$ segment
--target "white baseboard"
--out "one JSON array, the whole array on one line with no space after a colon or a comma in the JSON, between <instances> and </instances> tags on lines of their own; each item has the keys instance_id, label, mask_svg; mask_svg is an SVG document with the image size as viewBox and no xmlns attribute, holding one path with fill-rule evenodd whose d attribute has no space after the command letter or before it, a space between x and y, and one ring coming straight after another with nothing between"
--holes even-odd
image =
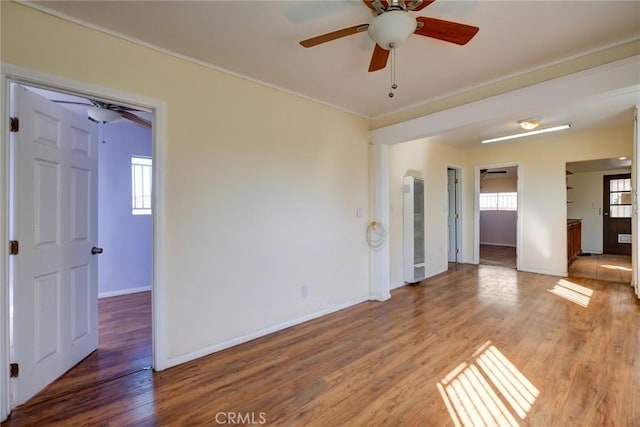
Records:
<instances>
[{"instance_id":1,"label":"white baseboard","mask_svg":"<svg viewBox=\"0 0 640 427\"><path fill-rule=\"evenodd\" d=\"M516 247L516 244L501 243L487 242L480 242L480 245L500 246L503 247Z\"/></svg>"},{"instance_id":2,"label":"white baseboard","mask_svg":"<svg viewBox=\"0 0 640 427\"><path fill-rule=\"evenodd\" d=\"M534 273L539 274L549 275L554 276L565 277L569 276L567 271L556 271L552 270L534 269L528 268L524 267L526 268L519 268L518 271Z\"/></svg>"},{"instance_id":3,"label":"white baseboard","mask_svg":"<svg viewBox=\"0 0 640 427\"><path fill-rule=\"evenodd\" d=\"M215 345L211 346L183 355L167 359L162 369L165 369L203 357L213 353L247 342L270 334L341 310L361 303L369 300L369 295L329 308L294 319L266 328L241 336L226 341Z\"/></svg>"},{"instance_id":4,"label":"white baseboard","mask_svg":"<svg viewBox=\"0 0 640 427\"><path fill-rule=\"evenodd\" d=\"M445 272L448 271L448 264L446 269L445 267L445 269L426 275L426 277L421 280L426 280L432 277L436 276ZM402 283L391 284L390 286L390 290L398 289L398 288L409 285L411 285L414 283L400 282Z\"/></svg>"},{"instance_id":5,"label":"white baseboard","mask_svg":"<svg viewBox=\"0 0 640 427\"><path fill-rule=\"evenodd\" d=\"M97 293L99 299L111 297L124 295L141 292L150 291L152 286L147 286L145 287L130 288L112 291L102 292Z\"/></svg>"},{"instance_id":6,"label":"white baseboard","mask_svg":"<svg viewBox=\"0 0 640 427\"><path fill-rule=\"evenodd\" d=\"M405 286L408 284L405 282L400 282L402 283L392 284L391 283L390 290L393 290L399 288L403 286Z\"/></svg>"}]
</instances>

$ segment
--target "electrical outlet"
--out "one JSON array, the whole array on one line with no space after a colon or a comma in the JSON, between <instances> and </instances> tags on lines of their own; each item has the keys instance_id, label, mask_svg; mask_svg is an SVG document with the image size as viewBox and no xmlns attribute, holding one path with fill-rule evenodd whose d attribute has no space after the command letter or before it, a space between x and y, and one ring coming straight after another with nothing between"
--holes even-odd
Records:
<instances>
[{"instance_id":1,"label":"electrical outlet","mask_svg":"<svg viewBox=\"0 0 640 427\"><path fill-rule=\"evenodd\" d=\"M308 296L308 286L305 285L301 287L301 295L304 299L305 298Z\"/></svg>"}]
</instances>

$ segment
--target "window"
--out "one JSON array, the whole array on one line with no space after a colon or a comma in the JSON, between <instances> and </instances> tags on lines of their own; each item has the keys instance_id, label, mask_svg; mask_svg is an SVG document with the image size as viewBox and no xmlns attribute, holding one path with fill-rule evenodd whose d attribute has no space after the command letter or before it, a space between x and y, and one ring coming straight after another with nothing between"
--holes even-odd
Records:
<instances>
[{"instance_id":1,"label":"window","mask_svg":"<svg viewBox=\"0 0 640 427\"><path fill-rule=\"evenodd\" d=\"M147 157L143 157L131 156L132 176L132 215L151 215L151 200L152 178L152 159Z\"/></svg>"},{"instance_id":2,"label":"window","mask_svg":"<svg viewBox=\"0 0 640 427\"><path fill-rule=\"evenodd\" d=\"M503 193L481 193L479 202L481 211L494 210L508 210L513 211L517 210L517 192L505 192Z\"/></svg>"},{"instance_id":3,"label":"window","mask_svg":"<svg viewBox=\"0 0 640 427\"><path fill-rule=\"evenodd\" d=\"M622 179L611 179L609 183L610 211L610 217L615 218L630 218L632 215L630 178L624 178Z\"/></svg>"}]
</instances>

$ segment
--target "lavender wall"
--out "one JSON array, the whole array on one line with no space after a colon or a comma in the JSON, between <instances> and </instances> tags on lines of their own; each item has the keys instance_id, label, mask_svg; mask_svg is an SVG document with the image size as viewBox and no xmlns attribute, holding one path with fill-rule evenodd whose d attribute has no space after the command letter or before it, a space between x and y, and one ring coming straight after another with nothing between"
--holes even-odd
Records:
<instances>
[{"instance_id":1,"label":"lavender wall","mask_svg":"<svg viewBox=\"0 0 640 427\"><path fill-rule=\"evenodd\" d=\"M131 214L131 155L152 156L152 139L150 130L123 120L116 123L109 123L102 126L99 148L99 221L98 226L99 244L105 251L99 257L98 288L100 297L112 296L150 289L152 270L152 217L148 215L139 215L135 216Z\"/></svg>"}]
</instances>

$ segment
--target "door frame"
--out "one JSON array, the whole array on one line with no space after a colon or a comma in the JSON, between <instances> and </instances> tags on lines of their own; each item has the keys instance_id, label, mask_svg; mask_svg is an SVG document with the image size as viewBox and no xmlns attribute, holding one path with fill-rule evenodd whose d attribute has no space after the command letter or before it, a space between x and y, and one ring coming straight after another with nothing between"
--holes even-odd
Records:
<instances>
[{"instance_id":1,"label":"door frame","mask_svg":"<svg viewBox=\"0 0 640 427\"><path fill-rule=\"evenodd\" d=\"M9 131L9 84L16 83L79 95L80 96L111 100L115 103L133 106L150 111L153 117L152 138L152 155L154 160L152 205L153 213L152 252L152 367L157 371L167 368L165 337L165 324L162 308L166 306L166 274L164 268L166 257L163 232L165 213L164 197L165 185L166 135L165 121L166 107L163 101L88 83L39 72L30 69L2 63L0 78L0 131L4 137L4 142L0 146L0 212L0 289L0 305L2 314L0 318L0 397L0 420L5 420L11 411L10 382L8 375L9 355L10 310L9 301L9 276L8 272L9 256L8 246L9 226L9 151L8 147Z\"/></svg>"},{"instance_id":2,"label":"door frame","mask_svg":"<svg viewBox=\"0 0 640 427\"><path fill-rule=\"evenodd\" d=\"M522 215L520 215L522 203L522 180L520 179L522 168L521 162L509 162L505 163L500 163L476 165L474 169L474 226L473 249L473 264L480 264L480 210L479 206L480 190L480 169L490 169L510 167L516 167L517 200L518 206L516 211L517 215L516 244L516 270L521 270L522 221Z\"/></svg>"},{"instance_id":3,"label":"door frame","mask_svg":"<svg viewBox=\"0 0 640 427\"><path fill-rule=\"evenodd\" d=\"M451 170L455 171L455 179L458 181L454 184L455 192L455 202L458 216L455 220L455 236L456 248L458 251L455 255L455 263L462 263L462 254L463 250L462 241L462 221L463 215L461 191L462 173L462 168L458 166L448 165L446 166L447 173L447 182L448 184L448 171ZM449 244L451 240L450 231L448 231L447 243ZM449 188L447 184L447 191L448 199L449 201ZM447 259L448 261L449 248L448 246L447 251ZM448 206L448 214L450 211L452 207Z\"/></svg>"}]
</instances>

